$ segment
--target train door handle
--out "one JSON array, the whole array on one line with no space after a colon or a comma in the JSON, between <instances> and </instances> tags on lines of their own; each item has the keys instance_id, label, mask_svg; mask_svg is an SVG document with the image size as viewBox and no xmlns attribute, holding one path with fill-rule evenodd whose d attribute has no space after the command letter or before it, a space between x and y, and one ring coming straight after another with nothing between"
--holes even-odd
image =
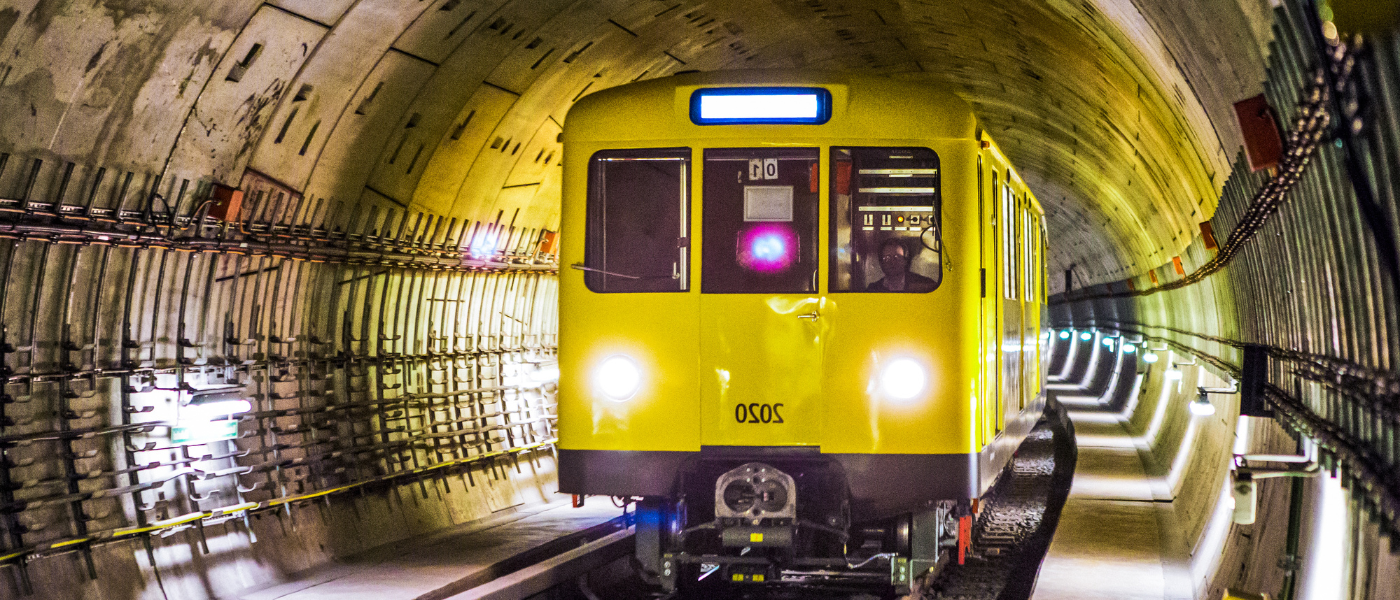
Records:
<instances>
[{"instance_id":1,"label":"train door handle","mask_svg":"<svg viewBox=\"0 0 1400 600\"><path fill-rule=\"evenodd\" d=\"M816 321L820 316L819 312L814 312L797 316L800 319Z\"/></svg>"}]
</instances>

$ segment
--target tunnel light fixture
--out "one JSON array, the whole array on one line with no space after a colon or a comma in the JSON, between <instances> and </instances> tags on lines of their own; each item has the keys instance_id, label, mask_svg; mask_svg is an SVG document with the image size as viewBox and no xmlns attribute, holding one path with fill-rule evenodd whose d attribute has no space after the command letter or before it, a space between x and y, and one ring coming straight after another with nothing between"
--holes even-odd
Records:
<instances>
[{"instance_id":1,"label":"tunnel light fixture","mask_svg":"<svg viewBox=\"0 0 1400 600\"><path fill-rule=\"evenodd\" d=\"M691 95L690 110L692 121L699 125L749 124L823 124L831 119L831 93L823 88L807 87L731 87L727 88L709 88L697 90Z\"/></svg>"},{"instance_id":2,"label":"tunnel light fixture","mask_svg":"<svg viewBox=\"0 0 1400 600\"><path fill-rule=\"evenodd\" d=\"M1170 369L1166 371L1165 376L1167 380L1180 380L1182 377L1182 372L1177 369Z\"/></svg>"},{"instance_id":3,"label":"tunnel light fixture","mask_svg":"<svg viewBox=\"0 0 1400 600\"><path fill-rule=\"evenodd\" d=\"M207 420L230 416L250 411L252 407L251 402L245 399L236 399L202 403L193 403L183 408L185 411L189 411L188 415L182 413L182 418L188 417L200 418Z\"/></svg>"},{"instance_id":4,"label":"tunnel light fixture","mask_svg":"<svg viewBox=\"0 0 1400 600\"><path fill-rule=\"evenodd\" d=\"M1155 363L1159 360L1159 356L1154 352L1149 351L1142 355L1144 362L1151 363Z\"/></svg>"},{"instance_id":5,"label":"tunnel light fixture","mask_svg":"<svg viewBox=\"0 0 1400 600\"><path fill-rule=\"evenodd\" d=\"M559 381L560 372L557 364L548 364L539 366L535 369L527 374L526 377L530 382L536 385Z\"/></svg>"},{"instance_id":6,"label":"tunnel light fixture","mask_svg":"<svg viewBox=\"0 0 1400 600\"><path fill-rule=\"evenodd\" d=\"M1131 354L1135 353L1137 349L1135 345L1128 343L1126 343L1121 346L1122 353Z\"/></svg>"},{"instance_id":7,"label":"tunnel light fixture","mask_svg":"<svg viewBox=\"0 0 1400 600\"><path fill-rule=\"evenodd\" d=\"M1068 330L1061 330L1058 335L1059 339L1069 339L1071 336L1071 332Z\"/></svg>"},{"instance_id":8,"label":"tunnel light fixture","mask_svg":"<svg viewBox=\"0 0 1400 600\"><path fill-rule=\"evenodd\" d=\"M1216 410L1213 404L1210 400L1206 392L1201 392L1196 399L1190 403L1190 411L1193 415L1205 417L1215 414Z\"/></svg>"},{"instance_id":9,"label":"tunnel light fixture","mask_svg":"<svg viewBox=\"0 0 1400 600\"><path fill-rule=\"evenodd\" d=\"M1104 338L1101 343L1110 350L1110 351L1114 349L1114 338Z\"/></svg>"},{"instance_id":10,"label":"tunnel light fixture","mask_svg":"<svg viewBox=\"0 0 1400 600\"><path fill-rule=\"evenodd\" d=\"M1084 341L1088 341L1092 339L1092 334L1088 332L1081 332L1080 335L1080 339Z\"/></svg>"},{"instance_id":11,"label":"tunnel light fixture","mask_svg":"<svg viewBox=\"0 0 1400 600\"><path fill-rule=\"evenodd\" d=\"M248 412L253 408L251 402L245 398L205 402L194 402L180 407L177 421L170 431L171 443L179 445L195 445L237 438L239 419L231 417Z\"/></svg>"}]
</instances>

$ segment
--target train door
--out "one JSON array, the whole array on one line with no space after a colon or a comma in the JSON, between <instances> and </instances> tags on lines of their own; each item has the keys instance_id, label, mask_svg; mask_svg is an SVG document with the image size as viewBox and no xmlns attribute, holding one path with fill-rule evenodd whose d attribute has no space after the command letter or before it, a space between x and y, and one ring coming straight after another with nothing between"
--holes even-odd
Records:
<instances>
[{"instance_id":1,"label":"train door","mask_svg":"<svg viewBox=\"0 0 1400 600\"><path fill-rule=\"evenodd\" d=\"M1028 192L1023 192L1021 197L1022 219L1021 235L1024 260L1023 277L1024 300L1023 304L1021 333L1022 341L1021 361L1023 374L1022 383L1021 408L1024 409L1031 401L1035 390L1039 361L1038 335L1036 331L1038 294L1035 286L1038 255L1038 238L1035 234L1035 216L1031 206Z\"/></svg>"},{"instance_id":2,"label":"train door","mask_svg":"<svg viewBox=\"0 0 1400 600\"><path fill-rule=\"evenodd\" d=\"M1000 292L999 279L996 192L999 188L998 172L993 164L985 194L979 188L981 286L980 357L982 386L980 393L979 429L985 446L996 433L996 410L999 405L1000 386L998 375L1000 371L998 346L999 316L998 300Z\"/></svg>"},{"instance_id":3,"label":"train door","mask_svg":"<svg viewBox=\"0 0 1400 600\"><path fill-rule=\"evenodd\" d=\"M1010 353L1020 353L1020 297L1018 281L1018 265L1016 224L1019 220L1016 201L1008 178L1002 182L1000 203L1002 212L1000 232L1002 237L1002 256L1003 318L1001 332L1002 392L1003 401L998 414L998 430L1004 429L1006 414L1010 407L1019 404L1020 376L1020 362L1018 356L1006 356Z\"/></svg>"},{"instance_id":4,"label":"train door","mask_svg":"<svg viewBox=\"0 0 1400 600\"><path fill-rule=\"evenodd\" d=\"M1022 337L1029 350L1025 352L1026 377L1025 404L1029 404L1039 396L1040 382L1040 304L1040 259L1040 226L1035 209L1030 202L1030 193L1025 193L1026 217L1025 239L1026 251L1026 309L1022 316L1026 323L1022 330Z\"/></svg>"},{"instance_id":5,"label":"train door","mask_svg":"<svg viewBox=\"0 0 1400 600\"><path fill-rule=\"evenodd\" d=\"M1005 207L1001 197L1001 185L998 180L998 173L993 170L990 207L991 218L986 225L989 232L987 239L989 257L988 264L994 266L989 275L987 307L988 317L985 331L988 339L986 365L993 370L989 379L991 388L989 401L992 412L988 421L993 437L1003 429L1004 363L1002 352L1002 331L1005 284Z\"/></svg>"},{"instance_id":6,"label":"train door","mask_svg":"<svg viewBox=\"0 0 1400 600\"><path fill-rule=\"evenodd\" d=\"M1046 229L1045 216L1042 212L1038 219L1037 235L1040 252L1040 259L1038 267L1039 309L1036 329L1037 339L1041 341L1041 355L1037 373L1036 390L1038 396L1045 391L1048 375L1048 369L1050 361L1050 347L1051 333L1048 329L1048 235Z\"/></svg>"},{"instance_id":7,"label":"train door","mask_svg":"<svg viewBox=\"0 0 1400 600\"><path fill-rule=\"evenodd\" d=\"M841 402L828 408L827 426L833 434L823 443L838 444L847 451L900 453L925 447L929 436L959 435L971 438L965 424L949 418L935 425L943 430L911 426L926 405L916 400L934 391L923 383L908 385L914 379L922 379L929 368L939 369L955 339L964 338L962 323L951 324L953 295L938 292L945 275L944 220L940 158L932 148L903 146L833 146L829 151L827 297L840 307L840 315L832 315L824 347L827 370L822 390L833 399L870 398L869 402ZM968 398L975 392L975 376L970 376L962 389L955 397ZM962 222L955 213L946 222ZM966 205L962 202L952 202L949 209ZM960 195L972 190L958 189Z\"/></svg>"},{"instance_id":8,"label":"train door","mask_svg":"<svg viewBox=\"0 0 1400 600\"><path fill-rule=\"evenodd\" d=\"M599 315L595 318L566 318L560 326L561 391L560 420L577 424L593 423L592 427L562 427L561 446L570 449L689 449L698 441L698 417L693 356L699 340L694 321L699 299L689 278L693 257L690 253L693 167L690 147L635 149L605 149L592 154L587 161L587 193L584 213L578 212L578 196L568 198L569 224L585 225L582 234L572 238L584 240L583 261L572 268L583 271L581 281L573 274L560 274L561 308L567 315Z\"/></svg>"},{"instance_id":9,"label":"train door","mask_svg":"<svg viewBox=\"0 0 1400 600\"><path fill-rule=\"evenodd\" d=\"M818 148L735 148L704 150L702 173L702 210L700 342L702 445L770 446L809 443L820 439L823 332L828 326L817 284L820 250L819 155Z\"/></svg>"},{"instance_id":10,"label":"train door","mask_svg":"<svg viewBox=\"0 0 1400 600\"><path fill-rule=\"evenodd\" d=\"M978 362L979 366L977 393L974 410L974 421L976 429L976 446L979 450L986 445L989 440L986 429L986 405L988 393L988 383L986 363L987 345L985 321L987 314L986 306L987 294L987 270L985 232L987 217L984 195L985 191L985 167L983 155L979 152L977 159L978 251L980 290L978 328Z\"/></svg>"}]
</instances>

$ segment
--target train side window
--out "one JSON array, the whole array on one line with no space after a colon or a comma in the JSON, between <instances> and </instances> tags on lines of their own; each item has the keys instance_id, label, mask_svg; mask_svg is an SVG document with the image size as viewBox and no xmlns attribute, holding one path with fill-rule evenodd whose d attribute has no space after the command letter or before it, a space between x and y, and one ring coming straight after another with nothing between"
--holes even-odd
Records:
<instances>
[{"instance_id":1,"label":"train side window","mask_svg":"<svg viewBox=\"0 0 1400 600\"><path fill-rule=\"evenodd\" d=\"M704 150L703 199L703 230L705 239L702 261L702 293L815 293L819 242L817 235L819 220L818 189L819 150L815 148L728 148Z\"/></svg>"},{"instance_id":2,"label":"train side window","mask_svg":"<svg viewBox=\"0 0 1400 600\"><path fill-rule=\"evenodd\" d=\"M937 288L942 280L943 253L941 229L941 179L938 156L932 149L913 147L833 147L831 151L831 263L829 289L833 292L888 292L927 293Z\"/></svg>"},{"instance_id":3,"label":"train side window","mask_svg":"<svg viewBox=\"0 0 1400 600\"><path fill-rule=\"evenodd\" d=\"M591 158L589 168L586 247L584 282L590 290L601 293L688 292L690 148L601 150Z\"/></svg>"}]
</instances>

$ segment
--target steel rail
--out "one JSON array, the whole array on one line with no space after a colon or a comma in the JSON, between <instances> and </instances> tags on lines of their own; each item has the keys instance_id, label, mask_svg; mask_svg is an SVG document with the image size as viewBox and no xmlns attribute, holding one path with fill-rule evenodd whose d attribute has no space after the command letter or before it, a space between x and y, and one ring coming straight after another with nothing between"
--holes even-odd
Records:
<instances>
[{"instance_id":1,"label":"steel rail","mask_svg":"<svg viewBox=\"0 0 1400 600\"><path fill-rule=\"evenodd\" d=\"M578 578L607 564L632 554L635 546L635 527L630 527L555 556L528 567L505 575L490 582L452 596L447 600L517 600L531 597L556 587L575 582Z\"/></svg>"}]
</instances>

